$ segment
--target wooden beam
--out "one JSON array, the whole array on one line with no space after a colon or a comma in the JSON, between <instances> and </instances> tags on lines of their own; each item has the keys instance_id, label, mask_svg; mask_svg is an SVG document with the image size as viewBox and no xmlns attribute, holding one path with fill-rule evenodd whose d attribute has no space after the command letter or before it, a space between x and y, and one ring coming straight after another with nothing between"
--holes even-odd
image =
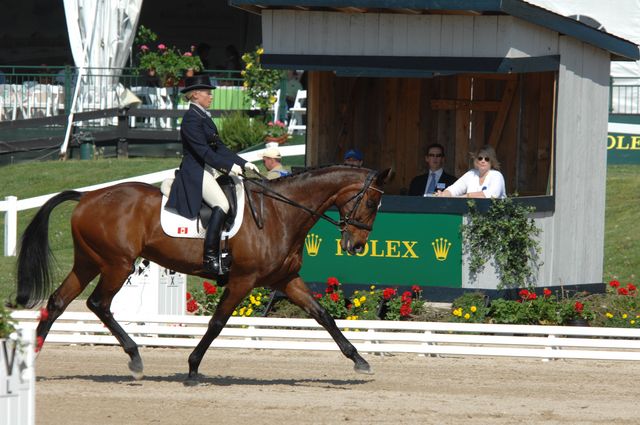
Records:
<instances>
[{"instance_id":1,"label":"wooden beam","mask_svg":"<svg viewBox=\"0 0 640 425\"><path fill-rule=\"evenodd\" d=\"M501 136L506 120L517 86L517 80L509 80L507 83L496 118L492 127L491 134L487 143L497 150L497 146Z\"/></svg>"},{"instance_id":2,"label":"wooden beam","mask_svg":"<svg viewBox=\"0 0 640 425\"><path fill-rule=\"evenodd\" d=\"M467 100L451 99L437 99L431 101L431 109L438 110L465 110L484 111L495 112L499 110L501 103L500 101Z\"/></svg>"},{"instance_id":3,"label":"wooden beam","mask_svg":"<svg viewBox=\"0 0 640 425\"><path fill-rule=\"evenodd\" d=\"M469 134L470 114L470 109L457 109L455 115L455 167L455 171L456 175L463 175L468 169ZM465 101L470 101L471 97L471 77L458 76L456 84L456 98Z\"/></svg>"}]
</instances>

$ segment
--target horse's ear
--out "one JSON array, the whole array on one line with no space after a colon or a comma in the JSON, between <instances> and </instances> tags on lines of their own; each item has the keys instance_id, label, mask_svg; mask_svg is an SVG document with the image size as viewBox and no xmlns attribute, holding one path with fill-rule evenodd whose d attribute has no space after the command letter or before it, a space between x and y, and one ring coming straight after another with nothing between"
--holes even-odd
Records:
<instances>
[{"instance_id":1,"label":"horse's ear","mask_svg":"<svg viewBox=\"0 0 640 425\"><path fill-rule=\"evenodd\" d=\"M376 185L383 188L384 184L388 181L389 174L390 172L390 168L388 168L384 170L379 172L378 173L376 177Z\"/></svg>"}]
</instances>

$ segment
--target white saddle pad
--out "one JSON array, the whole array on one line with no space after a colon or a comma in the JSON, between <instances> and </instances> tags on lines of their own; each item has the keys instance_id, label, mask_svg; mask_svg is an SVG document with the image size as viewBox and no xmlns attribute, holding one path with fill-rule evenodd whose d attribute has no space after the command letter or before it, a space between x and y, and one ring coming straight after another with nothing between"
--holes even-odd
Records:
<instances>
[{"instance_id":1,"label":"white saddle pad","mask_svg":"<svg viewBox=\"0 0 640 425\"><path fill-rule=\"evenodd\" d=\"M186 238L197 238L204 239L206 231L198 218L192 219L188 219L180 215L172 208L164 208L168 200L167 196L163 195L161 206L161 225L163 230L168 236ZM233 227L228 231L223 231L221 238L231 238L237 233L241 226L243 220L244 206L244 196L243 183L238 181L234 178L236 180L237 212Z\"/></svg>"}]
</instances>

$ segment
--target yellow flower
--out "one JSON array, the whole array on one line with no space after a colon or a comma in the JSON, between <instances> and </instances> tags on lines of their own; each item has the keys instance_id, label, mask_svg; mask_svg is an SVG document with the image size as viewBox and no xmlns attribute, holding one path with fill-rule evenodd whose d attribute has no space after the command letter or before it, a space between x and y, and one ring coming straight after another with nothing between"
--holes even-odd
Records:
<instances>
[{"instance_id":1,"label":"yellow flower","mask_svg":"<svg viewBox=\"0 0 640 425\"><path fill-rule=\"evenodd\" d=\"M276 97L274 96L270 96L269 101L272 105L273 104L276 102Z\"/></svg>"},{"instance_id":2,"label":"yellow flower","mask_svg":"<svg viewBox=\"0 0 640 425\"><path fill-rule=\"evenodd\" d=\"M260 301L257 301L254 303L256 306L260 306L261 304L261 302Z\"/></svg>"},{"instance_id":3,"label":"yellow flower","mask_svg":"<svg viewBox=\"0 0 640 425\"><path fill-rule=\"evenodd\" d=\"M244 70L243 71L242 69L241 74L243 77L246 75L246 71Z\"/></svg>"},{"instance_id":4,"label":"yellow flower","mask_svg":"<svg viewBox=\"0 0 640 425\"><path fill-rule=\"evenodd\" d=\"M462 309L460 308L456 309L451 313L455 316L456 316L460 317L462 314Z\"/></svg>"},{"instance_id":5,"label":"yellow flower","mask_svg":"<svg viewBox=\"0 0 640 425\"><path fill-rule=\"evenodd\" d=\"M625 313L623 315L622 313L622 318L625 319L629 316Z\"/></svg>"},{"instance_id":6,"label":"yellow flower","mask_svg":"<svg viewBox=\"0 0 640 425\"><path fill-rule=\"evenodd\" d=\"M249 62L248 64L247 62L246 68L247 70L251 68L252 68L253 64L254 63Z\"/></svg>"},{"instance_id":7,"label":"yellow flower","mask_svg":"<svg viewBox=\"0 0 640 425\"><path fill-rule=\"evenodd\" d=\"M372 290L376 289L375 288L375 285L371 285L370 288Z\"/></svg>"},{"instance_id":8,"label":"yellow flower","mask_svg":"<svg viewBox=\"0 0 640 425\"><path fill-rule=\"evenodd\" d=\"M470 308L471 312L475 312L474 313L477 311L477 307L475 306L471 306Z\"/></svg>"},{"instance_id":9,"label":"yellow flower","mask_svg":"<svg viewBox=\"0 0 640 425\"><path fill-rule=\"evenodd\" d=\"M241 315L244 315L244 313L246 309L246 307L242 307L239 311L240 316Z\"/></svg>"},{"instance_id":10,"label":"yellow flower","mask_svg":"<svg viewBox=\"0 0 640 425\"><path fill-rule=\"evenodd\" d=\"M354 299L353 303L355 307L360 307L361 304L359 299L355 298L357 299Z\"/></svg>"},{"instance_id":11,"label":"yellow flower","mask_svg":"<svg viewBox=\"0 0 640 425\"><path fill-rule=\"evenodd\" d=\"M366 296L361 296L360 298L360 302L362 303L366 301Z\"/></svg>"},{"instance_id":12,"label":"yellow flower","mask_svg":"<svg viewBox=\"0 0 640 425\"><path fill-rule=\"evenodd\" d=\"M631 320L630 323L632 325L634 325L636 321L635 320Z\"/></svg>"},{"instance_id":13,"label":"yellow flower","mask_svg":"<svg viewBox=\"0 0 640 425\"><path fill-rule=\"evenodd\" d=\"M613 314L612 314L608 312L606 313L606 317L610 319L613 318Z\"/></svg>"},{"instance_id":14,"label":"yellow flower","mask_svg":"<svg viewBox=\"0 0 640 425\"><path fill-rule=\"evenodd\" d=\"M232 316L237 316L238 314L238 313L235 309L232 314Z\"/></svg>"},{"instance_id":15,"label":"yellow flower","mask_svg":"<svg viewBox=\"0 0 640 425\"><path fill-rule=\"evenodd\" d=\"M360 291L356 290L354 291L354 295L357 295L359 292Z\"/></svg>"},{"instance_id":16,"label":"yellow flower","mask_svg":"<svg viewBox=\"0 0 640 425\"><path fill-rule=\"evenodd\" d=\"M249 85L249 84L246 80L244 83L243 81L243 85L246 89Z\"/></svg>"},{"instance_id":17,"label":"yellow flower","mask_svg":"<svg viewBox=\"0 0 640 425\"><path fill-rule=\"evenodd\" d=\"M262 55L264 53L264 49L263 48L259 48L257 51L258 56L259 55Z\"/></svg>"},{"instance_id":18,"label":"yellow flower","mask_svg":"<svg viewBox=\"0 0 640 425\"><path fill-rule=\"evenodd\" d=\"M245 314L247 315L245 316L251 316L252 312L253 314L253 309L249 308L250 309L247 309Z\"/></svg>"},{"instance_id":19,"label":"yellow flower","mask_svg":"<svg viewBox=\"0 0 640 425\"><path fill-rule=\"evenodd\" d=\"M468 313L467 312L464 316L464 318L468 320L469 318L470 320L470 314Z\"/></svg>"}]
</instances>

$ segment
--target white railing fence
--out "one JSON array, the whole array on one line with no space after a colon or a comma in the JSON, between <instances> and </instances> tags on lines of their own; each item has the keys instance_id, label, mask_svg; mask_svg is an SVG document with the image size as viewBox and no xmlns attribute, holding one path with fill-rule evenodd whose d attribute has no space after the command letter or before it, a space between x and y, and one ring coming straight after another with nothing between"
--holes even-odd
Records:
<instances>
[{"instance_id":1,"label":"white railing fence","mask_svg":"<svg viewBox=\"0 0 640 425\"><path fill-rule=\"evenodd\" d=\"M546 359L640 360L640 329L546 326L387 321L360 321L336 320L338 326L359 351L366 353L409 353L437 355L456 355L522 357ZM336 351L338 347L327 332L311 319L232 317L219 336L212 344L212 348L235 348ZM206 330L210 317L185 315L181 316L115 314L115 318L140 346L195 347ZM54 324L47 338L47 343L78 344L101 344L114 345L119 343L92 313L65 312ZM14 311L13 316L24 327L35 326L39 313L34 311Z\"/></svg>"},{"instance_id":2,"label":"white railing fence","mask_svg":"<svg viewBox=\"0 0 640 425\"><path fill-rule=\"evenodd\" d=\"M16 212L40 207L58 193L53 193L36 197L20 200L14 196L6 196L4 200L0 201L0 212L4 212L4 256L16 256L16 250L18 221ZM90 186L73 189L81 192L95 190L120 183L129 182L142 182L152 184L158 183L167 178L173 177L175 169L162 171L148 174ZM282 156L296 156L305 154L305 145L280 146L279 149ZM240 154L245 160L253 162L262 159L261 155L264 149L257 150Z\"/></svg>"}]
</instances>

